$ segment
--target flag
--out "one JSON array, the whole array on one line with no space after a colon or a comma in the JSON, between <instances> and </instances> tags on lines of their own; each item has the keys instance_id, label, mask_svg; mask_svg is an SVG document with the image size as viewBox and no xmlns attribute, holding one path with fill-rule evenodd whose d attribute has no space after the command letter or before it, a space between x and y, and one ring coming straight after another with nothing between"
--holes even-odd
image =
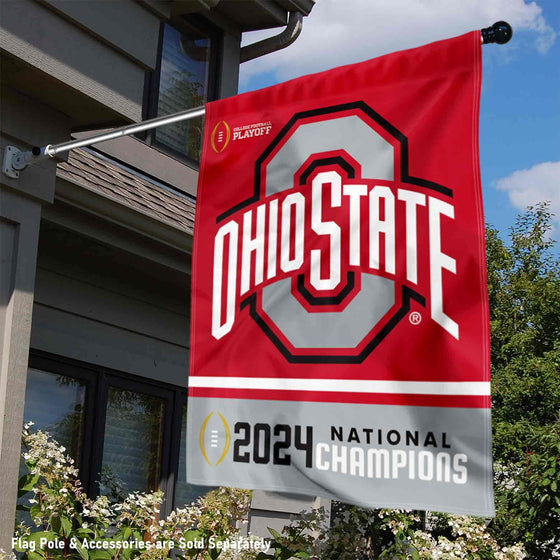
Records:
<instances>
[{"instance_id":1,"label":"flag","mask_svg":"<svg viewBox=\"0 0 560 560\"><path fill-rule=\"evenodd\" d=\"M484 227L479 171L478 132L481 60L479 31L463 36L353 64L208 104L198 190L193 258L191 348L188 388L188 481L195 484L222 485L329 497L368 507L423 509L489 516L494 514L490 434L489 324L485 266Z\"/></svg>"}]
</instances>

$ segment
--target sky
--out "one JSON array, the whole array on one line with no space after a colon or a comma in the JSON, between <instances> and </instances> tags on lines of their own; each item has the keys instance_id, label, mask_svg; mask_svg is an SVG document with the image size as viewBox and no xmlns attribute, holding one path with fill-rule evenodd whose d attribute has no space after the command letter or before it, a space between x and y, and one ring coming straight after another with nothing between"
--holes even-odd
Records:
<instances>
[{"instance_id":1,"label":"sky","mask_svg":"<svg viewBox=\"0 0 560 560\"><path fill-rule=\"evenodd\" d=\"M239 91L244 92L275 84L292 78L346 64L362 61L395 51L414 47L488 26L502 19L513 25L513 39L506 45L483 45L483 72L480 117L480 159L485 221L498 228L504 240L518 213L530 205L549 199L554 216L552 238L560 240L560 0L317 0L313 10L303 23L303 31L295 43L283 50L245 63L241 66ZM244 33L243 44L247 44L280 31Z\"/></svg>"}]
</instances>

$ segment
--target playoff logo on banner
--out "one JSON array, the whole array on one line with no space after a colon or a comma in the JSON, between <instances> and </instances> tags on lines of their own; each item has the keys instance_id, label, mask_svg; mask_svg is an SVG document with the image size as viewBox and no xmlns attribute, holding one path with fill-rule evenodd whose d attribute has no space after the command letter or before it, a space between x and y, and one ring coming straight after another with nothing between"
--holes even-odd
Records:
<instances>
[{"instance_id":1,"label":"playoff logo on banner","mask_svg":"<svg viewBox=\"0 0 560 560\"><path fill-rule=\"evenodd\" d=\"M488 350L488 317L485 289L483 223L478 172L477 131L480 61L478 32L209 104L197 202L193 286L192 348L189 378L188 481L199 484L219 484L329 496L364 505L492 514Z\"/></svg>"}]
</instances>

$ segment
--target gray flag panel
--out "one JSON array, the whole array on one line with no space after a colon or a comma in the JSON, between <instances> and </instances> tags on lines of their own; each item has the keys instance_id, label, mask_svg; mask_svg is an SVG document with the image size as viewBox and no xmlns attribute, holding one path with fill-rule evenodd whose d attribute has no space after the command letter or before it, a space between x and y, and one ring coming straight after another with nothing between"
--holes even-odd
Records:
<instances>
[{"instance_id":1,"label":"gray flag panel","mask_svg":"<svg viewBox=\"0 0 560 560\"><path fill-rule=\"evenodd\" d=\"M494 516L489 409L376 405L189 397L187 474L190 484L221 485L323 496L363 506L428 510L485 516Z\"/></svg>"}]
</instances>

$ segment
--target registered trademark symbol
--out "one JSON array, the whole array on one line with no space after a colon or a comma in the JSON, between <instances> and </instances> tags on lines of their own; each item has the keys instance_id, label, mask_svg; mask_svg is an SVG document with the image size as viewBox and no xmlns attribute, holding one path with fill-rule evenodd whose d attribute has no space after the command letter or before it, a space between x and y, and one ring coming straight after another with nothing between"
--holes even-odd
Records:
<instances>
[{"instance_id":1,"label":"registered trademark symbol","mask_svg":"<svg viewBox=\"0 0 560 560\"><path fill-rule=\"evenodd\" d=\"M411 313L410 312L409 319L410 323L414 325L418 325L422 320L422 316L419 312L415 311Z\"/></svg>"}]
</instances>

